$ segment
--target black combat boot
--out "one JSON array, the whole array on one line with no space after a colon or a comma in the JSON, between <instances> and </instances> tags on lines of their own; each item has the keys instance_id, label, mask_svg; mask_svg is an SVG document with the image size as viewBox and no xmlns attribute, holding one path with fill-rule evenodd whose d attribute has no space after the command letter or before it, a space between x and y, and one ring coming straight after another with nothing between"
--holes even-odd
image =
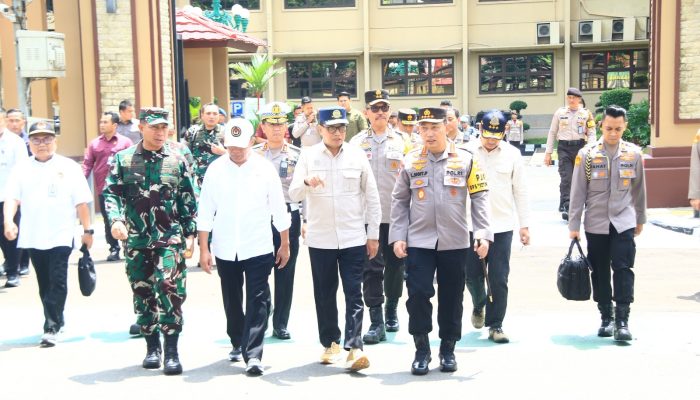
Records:
<instances>
[{"instance_id":1,"label":"black combat boot","mask_svg":"<svg viewBox=\"0 0 700 400\"><path fill-rule=\"evenodd\" d=\"M454 352L456 342L453 340L443 340L441 341L439 357L440 361L441 372L453 372L457 371L457 365L456 358Z\"/></svg>"},{"instance_id":2,"label":"black combat boot","mask_svg":"<svg viewBox=\"0 0 700 400\"><path fill-rule=\"evenodd\" d=\"M162 350L159 333L157 331L149 335L144 335L147 345L147 354L142 363L142 367L148 369L156 369L160 368L161 364L161 358Z\"/></svg>"},{"instance_id":3,"label":"black combat boot","mask_svg":"<svg viewBox=\"0 0 700 400\"><path fill-rule=\"evenodd\" d=\"M411 373L414 375L426 375L429 371L429 364L431 360L431 354L428 334L413 335L416 348L415 357L411 367Z\"/></svg>"},{"instance_id":4,"label":"black combat boot","mask_svg":"<svg viewBox=\"0 0 700 400\"><path fill-rule=\"evenodd\" d=\"M615 310L615 322L614 339L617 341L628 341L632 340L632 336L629 330L628 324L628 320L630 311L630 304L623 304L617 303Z\"/></svg>"},{"instance_id":5,"label":"black combat boot","mask_svg":"<svg viewBox=\"0 0 700 400\"><path fill-rule=\"evenodd\" d=\"M165 335L164 345L165 349L164 360L164 375L178 375L182 373L182 367L179 360L178 351L178 343L179 335L175 334L176 335Z\"/></svg>"},{"instance_id":6,"label":"black combat boot","mask_svg":"<svg viewBox=\"0 0 700 400\"><path fill-rule=\"evenodd\" d=\"M598 337L613 337L614 328L613 305L610 303L604 304L598 303L598 308L600 312L601 316L601 325L598 331Z\"/></svg>"},{"instance_id":7,"label":"black combat boot","mask_svg":"<svg viewBox=\"0 0 700 400\"><path fill-rule=\"evenodd\" d=\"M387 299L385 306L386 331L391 332L395 332L399 331L399 323L397 313L398 299Z\"/></svg>"},{"instance_id":8,"label":"black combat boot","mask_svg":"<svg viewBox=\"0 0 700 400\"><path fill-rule=\"evenodd\" d=\"M383 317L383 312L381 306L372 306L369 310L371 324L367 333L363 337L363 342L366 344L377 344L381 341L386 341L386 334Z\"/></svg>"}]
</instances>

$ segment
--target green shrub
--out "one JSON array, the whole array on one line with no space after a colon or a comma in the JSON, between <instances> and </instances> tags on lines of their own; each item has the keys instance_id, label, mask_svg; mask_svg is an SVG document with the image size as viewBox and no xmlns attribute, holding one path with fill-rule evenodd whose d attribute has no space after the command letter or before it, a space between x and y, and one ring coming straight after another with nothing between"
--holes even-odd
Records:
<instances>
[{"instance_id":1,"label":"green shrub","mask_svg":"<svg viewBox=\"0 0 700 400\"><path fill-rule=\"evenodd\" d=\"M523 129L524 131L528 131L530 129L530 125L528 123L524 122L523 123Z\"/></svg>"},{"instance_id":2,"label":"green shrub","mask_svg":"<svg viewBox=\"0 0 700 400\"><path fill-rule=\"evenodd\" d=\"M616 105L621 107L625 109L625 110L629 110L632 97L632 91L628 88L620 88L616 89L608 90L601 94L599 103L596 103L596 107L600 107L596 109L596 113L601 113L606 108L611 105Z\"/></svg>"},{"instance_id":3,"label":"green shrub","mask_svg":"<svg viewBox=\"0 0 700 400\"><path fill-rule=\"evenodd\" d=\"M649 114L649 102L647 99L642 101L631 105L628 112L628 128L623 135L623 139L634 143L642 147L650 144L650 126L648 122Z\"/></svg>"},{"instance_id":4,"label":"green shrub","mask_svg":"<svg viewBox=\"0 0 700 400\"><path fill-rule=\"evenodd\" d=\"M510 110L516 110L520 115L521 110L526 109L527 107L527 103L521 100L517 100L510 103Z\"/></svg>"}]
</instances>

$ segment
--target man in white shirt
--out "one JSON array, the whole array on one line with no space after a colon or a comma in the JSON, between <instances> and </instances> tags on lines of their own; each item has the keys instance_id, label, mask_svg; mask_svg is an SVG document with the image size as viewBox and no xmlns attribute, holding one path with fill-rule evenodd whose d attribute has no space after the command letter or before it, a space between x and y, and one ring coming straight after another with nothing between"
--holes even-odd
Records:
<instances>
[{"instance_id":1,"label":"man in white shirt","mask_svg":"<svg viewBox=\"0 0 700 400\"><path fill-rule=\"evenodd\" d=\"M18 247L28 249L32 263L35 269L45 317L41 345L45 347L56 346L56 335L64 325L64 309L67 293L67 280L68 260L71 253L74 241L76 210L83 228L82 243L91 248L93 231L90 226L91 222L89 204L93 198L80 166L75 162L56 153L57 144L55 130L46 122L37 122L30 128L29 141L33 157L18 163L12 171L5 187L4 218L4 236L9 240L15 240L19 234ZM29 211L21 218L19 230L13 219L20 203L25 211Z\"/></svg>"},{"instance_id":2,"label":"man in white shirt","mask_svg":"<svg viewBox=\"0 0 700 400\"><path fill-rule=\"evenodd\" d=\"M273 166L264 158L251 150L254 131L252 124L243 118L234 118L224 126L224 145L229 153L211 163L205 175L200 195L197 222L200 251L200 265L205 272L212 273L212 255L207 244L212 232L212 247L221 283L223 301L227 322L227 330L233 349L229 355L230 361L239 361L241 355L247 364L246 371L250 376L263 374L262 358L263 344L270 304L270 291L268 280L272 267L284 268L290 256L289 243L290 217L287 210L281 183ZM274 258L273 238L270 226L270 219L280 233L281 243ZM246 309L244 314L242 302L244 280L246 287Z\"/></svg>"},{"instance_id":3,"label":"man in white shirt","mask_svg":"<svg viewBox=\"0 0 700 400\"><path fill-rule=\"evenodd\" d=\"M487 300L483 263L471 248L468 251L466 274L466 285L471 295L473 303L472 323L475 328L479 329L485 325L489 327L489 339L497 343L506 343L510 340L501 328L506 311L508 291L508 280L513 230L517 218L520 227L519 236L521 245L529 245L529 223L528 194L522 157L518 149L503 140L506 121L505 116L497 109L483 114L480 139L469 143L467 147L477 158L481 167L485 170L489 191L489 200L491 207L491 216L490 225L495 237L485 259L488 266L488 281L491 297Z\"/></svg>"},{"instance_id":4,"label":"man in white shirt","mask_svg":"<svg viewBox=\"0 0 700 400\"><path fill-rule=\"evenodd\" d=\"M344 142L347 122L345 108L331 107L319 110L319 128L323 141L303 151L298 161L289 191L290 198L294 201L306 200L308 210L305 214L308 223L305 240L309 248L320 342L325 349L320 362L327 365L335 362L340 354L339 345L341 334L338 324L338 313L336 301L339 272L345 297L346 322L343 348L349 351L345 368L355 371L369 367L369 361L362 351L363 345L361 334L364 308L362 298L362 274L367 258L373 258L377 255L381 210L378 189L367 156L360 148Z\"/></svg>"},{"instance_id":5,"label":"man in white shirt","mask_svg":"<svg viewBox=\"0 0 700 400\"><path fill-rule=\"evenodd\" d=\"M2 213L5 196L5 187L11 171L16 164L21 162L28 158L26 146L21 137L6 129L6 111L0 108L0 213ZM7 240L4 235L0 235L0 245L5 261L5 272L7 276L5 287L9 288L19 286L20 282L19 273L19 250L17 247L17 240ZM14 219L14 224L19 224L20 214L19 209Z\"/></svg>"}]
</instances>

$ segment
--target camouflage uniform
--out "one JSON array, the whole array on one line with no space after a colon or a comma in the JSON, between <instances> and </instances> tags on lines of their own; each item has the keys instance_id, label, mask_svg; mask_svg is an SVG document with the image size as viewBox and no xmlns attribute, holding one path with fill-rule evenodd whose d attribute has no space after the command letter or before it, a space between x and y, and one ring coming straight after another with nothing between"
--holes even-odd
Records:
<instances>
[{"instance_id":1,"label":"camouflage uniform","mask_svg":"<svg viewBox=\"0 0 700 400\"><path fill-rule=\"evenodd\" d=\"M134 308L138 316L138 322L144 335L151 335L158 327L166 334L178 334L182 328L182 304L186 297L185 285L186 267L184 260L185 238L196 233L195 221L196 207L193 183L189 166L183 155L166 145L159 151L146 151L141 143L117 153L104 190L106 208L110 223L123 221L128 231L126 262L126 270L133 292Z\"/></svg>"},{"instance_id":2,"label":"camouflage uniform","mask_svg":"<svg viewBox=\"0 0 700 400\"><path fill-rule=\"evenodd\" d=\"M221 145L223 142L223 133L222 126L217 124L211 131L206 130L205 126L202 124L191 127L187 133L185 139L194 159L193 170L193 176L196 182L197 187L201 187L204 176L208 167L219 156L211 152L211 145Z\"/></svg>"}]
</instances>

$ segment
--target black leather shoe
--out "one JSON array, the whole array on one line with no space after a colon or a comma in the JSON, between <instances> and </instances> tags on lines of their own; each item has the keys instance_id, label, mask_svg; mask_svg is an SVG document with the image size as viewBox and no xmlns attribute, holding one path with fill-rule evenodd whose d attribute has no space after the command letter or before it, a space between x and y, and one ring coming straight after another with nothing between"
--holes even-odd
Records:
<instances>
[{"instance_id":1,"label":"black leather shoe","mask_svg":"<svg viewBox=\"0 0 700 400\"><path fill-rule=\"evenodd\" d=\"M132 324L129 329L129 334L133 336L141 336L140 325L135 323L136 324Z\"/></svg>"},{"instance_id":2,"label":"black leather shoe","mask_svg":"<svg viewBox=\"0 0 700 400\"><path fill-rule=\"evenodd\" d=\"M8 276L5 285L6 288L10 288L17 287L20 285L20 280L19 276L15 275L13 276Z\"/></svg>"},{"instance_id":3,"label":"black leather shoe","mask_svg":"<svg viewBox=\"0 0 700 400\"><path fill-rule=\"evenodd\" d=\"M2 264L0 264L0 276L5 276L6 272L5 271L5 267L4 263Z\"/></svg>"},{"instance_id":4,"label":"black leather shoe","mask_svg":"<svg viewBox=\"0 0 700 400\"><path fill-rule=\"evenodd\" d=\"M369 312L371 323L367 333L363 337L363 342L366 344L377 344L382 341L386 341L386 332L384 322L383 310L382 310L381 306L374 306L369 308Z\"/></svg>"},{"instance_id":5,"label":"black leather shoe","mask_svg":"<svg viewBox=\"0 0 700 400\"><path fill-rule=\"evenodd\" d=\"M114 250L110 250L110 253L106 260L106 261L110 262L119 261L120 259L119 253L119 249L112 249Z\"/></svg>"},{"instance_id":6,"label":"black leather shoe","mask_svg":"<svg viewBox=\"0 0 700 400\"><path fill-rule=\"evenodd\" d=\"M30 266L20 266L19 271L19 275L22 276L26 276L30 274L29 267Z\"/></svg>"},{"instance_id":7,"label":"black leather shoe","mask_svg":"<svg viewBox=\"0 0 700 400\"><path fill-rule=\"evenodd\" d=\"M165 335L164 363L164 367L163 371L165 375L178 375L182 373L183 369L181 364L179 360L178 349L178 343L179 335Z\"/></svg>"},{"instance_id":8,"label":"black leather shoe","mask_svg":"<svg viewBox=\"0 0 700 400\"><path fill-rule=\"evenodd\" d=\"M260 360L256 358L252 358L248 360L247 365L245 371L249 376L258 376L263 374L264 369L262 365Z\"/></svg>"},{"instance_id":9,"label":"black leather shoe","mask_svg":"<svg viewBox=\"0 0 700 400\"><path fill-rule=\"evenodd\" d=\"M233 362L237 362L242 361L243 357L242 356L242 348L239 346L232 349L228 356L229 357L229 361Z\"/></svg>"},{"instance_id":10,"label":"black leather shoe","mask_svg":"<svg viewBox=\"0 0 700 400\"><path fill-rule=\"evenodd\" d=\"M162 350L160 340L160 336L158 333L154 333L153 335L144 336L147 344L147 353L142 363L142 367L146 369L156 369L160 368L161 364L161 358Z\"/></svg>"},{"instance_id":11,"label":"black leather shoe","mask_svg":"<svg viewBox=\"0 0 700 400\"><path fill-rule=\"evenodd\" d=\"M429 364L431 360L430 354L419 354L417 353L411 367L411 373L414 375L426 375L429 371Z\"/></svg>"},{"instance_id":12,"label":"black leather shoe","mask_svg":"<svg viewBox=\"0 0 700 400\"><path fill-rule=\"evenodd\" d=\"M443 354L439 354L440 362L440 372L454 372L458 370L457 365L456 358L454 353Z\"/></svg>"},{"instance_id":13,"label":"black leather shoe","mask_svg":"<svg viewBox=\"0 0 700 400\"><path fill-rule=\"evenodd\" d=\"M278 329L273 329L273 336L276 337L281 340L288 340L292 337L291 336L289 332L286 328L282 328Z\"/></svg>"}]
</instances>

